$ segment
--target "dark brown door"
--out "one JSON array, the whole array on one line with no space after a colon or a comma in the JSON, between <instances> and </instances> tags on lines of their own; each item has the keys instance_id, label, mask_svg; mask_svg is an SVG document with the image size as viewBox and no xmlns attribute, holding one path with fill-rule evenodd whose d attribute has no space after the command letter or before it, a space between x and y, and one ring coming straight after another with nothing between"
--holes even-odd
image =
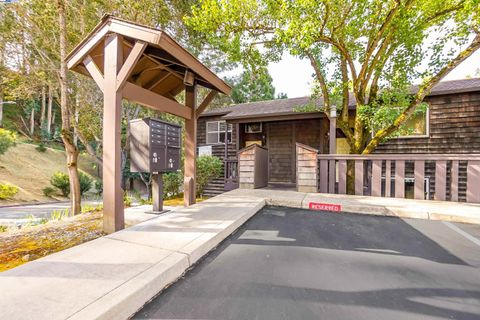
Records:
<instances>
[{"instance_id":1,"label":"dark brown door","mask_svg":"<svg viewBox=\"0 0 480 320\"><path fill-rule=\"evenodd\" d=\"M294 135L294 126L293 122L287 121L285 122L272 122L268 123L267 138L267 144L269 159L269 182L291 183L295 183L295 168Z\"/></svg>"}]
</instances>

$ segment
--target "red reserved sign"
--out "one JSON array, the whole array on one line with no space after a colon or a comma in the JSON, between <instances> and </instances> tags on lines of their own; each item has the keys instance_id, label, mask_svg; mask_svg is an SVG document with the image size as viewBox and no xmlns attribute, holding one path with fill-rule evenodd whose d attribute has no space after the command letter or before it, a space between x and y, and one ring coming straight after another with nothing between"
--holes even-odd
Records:
<instances>
[{"instance_id":1,"label":"red reserved sign","mask_svg":"<svg viewBox=\"0 0 480 320\"><path fill-rule=\"evenodd\" d=\"M309 209L316 210L328 211L339 212L341 211L341 205L337 204L322 203L310 202L309 205Z\"/></svg>"}]
</instances>

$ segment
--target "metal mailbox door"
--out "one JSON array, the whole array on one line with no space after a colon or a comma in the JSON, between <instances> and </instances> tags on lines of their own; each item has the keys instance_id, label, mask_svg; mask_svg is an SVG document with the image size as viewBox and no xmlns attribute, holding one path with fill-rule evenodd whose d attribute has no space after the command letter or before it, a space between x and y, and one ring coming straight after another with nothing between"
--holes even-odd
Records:
<instances>
[{"instance_id":1,"label":"metal mailbox door","mask_svg":"<svg viewBox=\"0 0 480 320\"><path fill-rule=\"evenodd\" d=\"M166 163L168 171L169 170L177 170L179 169L180 157L180 149L178 148L167 148L167 163Z\"/></svg>"},{"instance_id":2,"label":"metal mailbox door","mask_svg":"<svg viewBox=\"0 0 480 320\"><path fill-rule=\"evenodd\" d=\"M162 172L166 167L166 147L164 146L155 145L151 145L150 158L150 172Z\"/></svg>"}]
</instances>

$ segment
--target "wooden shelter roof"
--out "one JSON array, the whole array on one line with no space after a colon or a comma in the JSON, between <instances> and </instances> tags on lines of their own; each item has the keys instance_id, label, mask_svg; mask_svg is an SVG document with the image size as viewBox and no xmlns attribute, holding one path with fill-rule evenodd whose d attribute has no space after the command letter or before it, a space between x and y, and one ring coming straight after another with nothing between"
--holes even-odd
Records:
<instances>
[{"instance_id":1,"label":"wooden shelter roof","mask_svg":"<svg viewBox=\"0 0 480 320\"><path fill-rule=\"evenodd\" d=\"M103 74L104 54L104 39L110 33L115 33L123 36L123 56L127 58L137 42L143 43L143 51L139 59L132 64L132 68L126 81L140 87L173 100L176 95L185 89L185 84L194 77L197 84L221 93L230 94L231 87L218 77L195 57L181 46L171 37L163 31L134 23L109 15L105 15L100 22L88 36L74 48L67 58L67 65L69 69L90 76L85 66L85 60L89 55L102 75Z\"/></svg>"}]
</instances>

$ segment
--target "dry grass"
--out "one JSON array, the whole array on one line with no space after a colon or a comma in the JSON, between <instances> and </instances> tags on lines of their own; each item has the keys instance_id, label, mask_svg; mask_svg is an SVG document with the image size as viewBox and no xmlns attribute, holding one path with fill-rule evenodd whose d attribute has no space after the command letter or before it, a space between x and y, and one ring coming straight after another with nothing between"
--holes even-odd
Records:
<instances>
[{"instance_id":1,"label":"dry grass","mask_svg":"<svg viewBox=\"0 0 480 320\"><path fill-rule=\"evenodd\" d=\"M63 151L47 148L47 151L42 153L36 150L34 145L23 143L19 143L14 147L9 149L4 155L0 156L0 183L9 183L18 187L19 191L12 200L0 200L0 205L15 204L49 201L56 200L43 195L43 188L50 185L49 181L54 172L59 171L66 172L66 157ZM80 169L95 177L96 173L92 166L93 162L89 156L81 155L79 163ZM56 199L64 199L59 196L55 196Z\"/></svg>"},{"instance_id":2,"label":"dry grass","mask_svg":"<svg viewBox=\"0 0 480 320\"><path fill-rule=\"evenodd\" d=\"M86 213L62 221L52 221L45 224L30 226L14 231L8 231L0 233L0 272L13 268L22 264L42 257L74 246L94 239L104 235L102 231L102 213L97 211Z\"/></svg>"}]
</instances>

